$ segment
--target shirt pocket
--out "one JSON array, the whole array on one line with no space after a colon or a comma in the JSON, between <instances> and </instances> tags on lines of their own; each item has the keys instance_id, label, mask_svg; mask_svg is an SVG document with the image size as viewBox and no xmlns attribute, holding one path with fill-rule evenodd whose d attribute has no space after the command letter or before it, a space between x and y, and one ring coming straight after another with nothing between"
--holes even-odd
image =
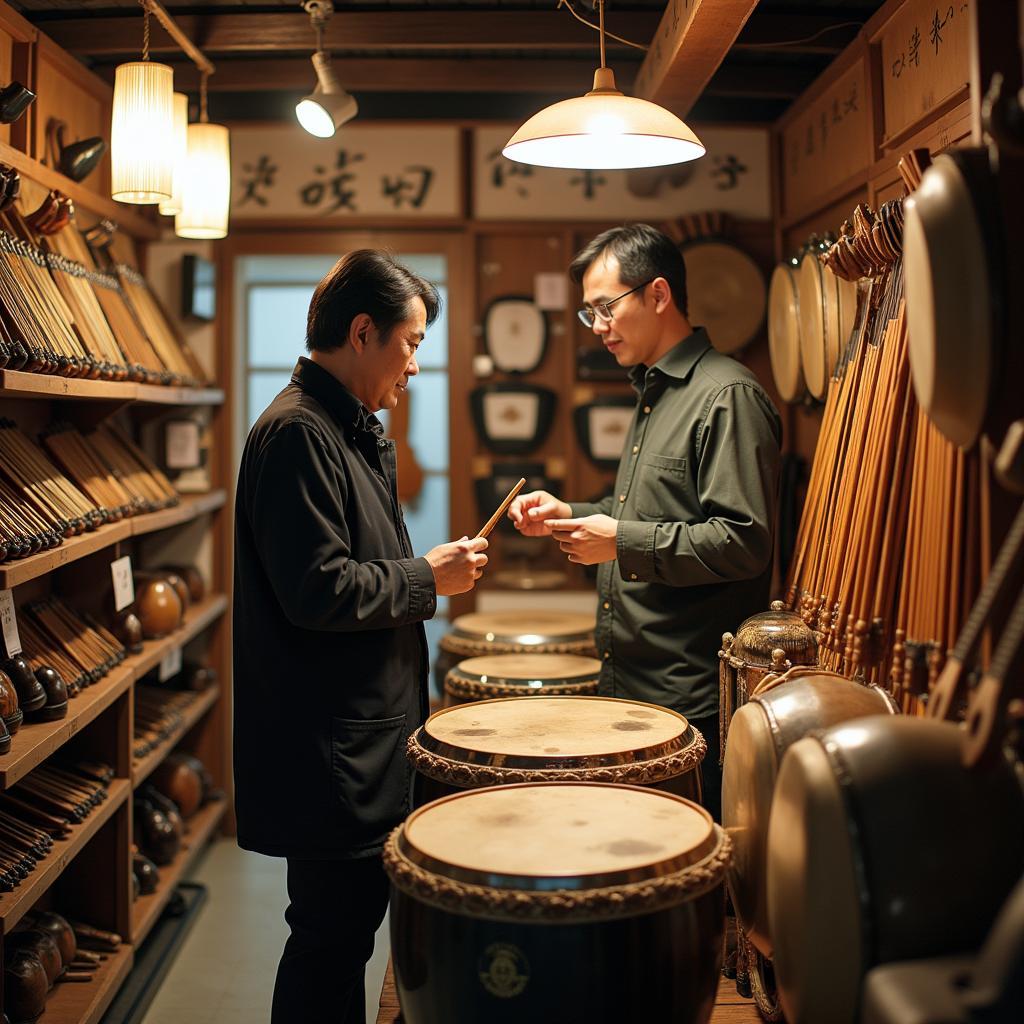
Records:
<instances>
[{"instance_id":1,"label":"shirt pocket","mask_svg":"<svg viewBox=\"0 0 1024 1024\"><path fill-rule=\"evenodd\" d=\"M640 456L634 481L635 495L634 505L638 513L643 519L657 521L669 521L684 518L684 509L688 506L687 495L688 482L687 469L687 459L657 454L646 454Z\"/></svg>"},{"instance_id":2,"label":"shirt pocket","mask_svg":"<svg viewBox=\"0 0 1024 1024\"><path fill-rule=\"evenodd\" d=\"M406 718L405 714L391 718L358 720L331 718L331 766L334 795L343 812L343 826L353 847L378 842L409 813L409 770L405 752Z\"/></svg>"}]
</instances>

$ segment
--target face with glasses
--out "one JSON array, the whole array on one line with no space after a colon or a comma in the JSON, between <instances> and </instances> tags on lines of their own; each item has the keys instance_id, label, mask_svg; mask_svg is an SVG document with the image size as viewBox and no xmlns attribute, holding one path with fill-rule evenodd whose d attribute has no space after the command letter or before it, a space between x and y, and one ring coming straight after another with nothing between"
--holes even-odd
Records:
<instances>
[{"instance_id":1,"label":"face with glasses","mask_svg":"<svg viewBox=\"0 0 1024 1024\"><path fill-rule=\"evenodd\" d=\"M619 260L609 251L596 258L583 275L583 305L577 312L580 321L594 332L621 367L630 367L641 363L652 364L652 357L659 346L660 328L658 315L665 301L672 302L668 287L663 278L654 278L632 287L621 282Z\"/></svg>"}]
</instances>

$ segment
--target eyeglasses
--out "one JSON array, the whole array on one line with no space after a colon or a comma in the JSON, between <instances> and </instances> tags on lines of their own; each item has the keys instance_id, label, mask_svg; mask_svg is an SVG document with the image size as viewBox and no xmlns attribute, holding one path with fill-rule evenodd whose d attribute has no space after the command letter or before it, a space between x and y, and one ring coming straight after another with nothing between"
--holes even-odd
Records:
<instances>
[{"instance_id":1,"label":"eyeglasses","mask_svg":"<svg viewBox=\"0 0 1024 1024\"><path fill-rule=\"evenodd\" d=\"M655 279L650 279L605 303L600 303L593 307L585 306L577 310L577 315L582 324L589 328L593 328L596 318L600 318L603 322L610 323L614 316L610 308L613 304L630 295L644 288Z\"/></svg>"}]
</instances>

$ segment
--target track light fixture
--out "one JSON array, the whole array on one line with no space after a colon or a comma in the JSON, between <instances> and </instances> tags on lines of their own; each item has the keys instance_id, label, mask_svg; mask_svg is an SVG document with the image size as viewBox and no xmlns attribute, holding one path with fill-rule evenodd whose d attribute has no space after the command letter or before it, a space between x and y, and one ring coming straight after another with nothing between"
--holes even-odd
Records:
<instances>
[{"instance_id":1,"label":"track light fixture","mask_svg":"<svg viewBox=\"0 0 1024 1024\"><path fill-rule=\"evenodd\" d=\"M302 98L296 106L296 115L302 127L312 135L322 138L331 138L342 125L356 116L358 109L357 101L341 87L333 71L330 54L323 49L323 31L326 23L333 13L333 0L306 0L302 7L310 16L311 24L316 34L317 48L311 59L316 73L317 83L312 93Z\"/></svg>"}]
</instances>

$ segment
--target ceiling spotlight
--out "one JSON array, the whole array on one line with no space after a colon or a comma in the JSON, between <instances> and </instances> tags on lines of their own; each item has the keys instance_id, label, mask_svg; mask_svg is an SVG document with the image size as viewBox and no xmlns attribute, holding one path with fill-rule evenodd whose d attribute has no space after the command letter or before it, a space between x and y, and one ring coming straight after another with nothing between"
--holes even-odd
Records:
<instances>
[{"instance_id":1,"label":"ceiling spotlight","mask_svg":"<svg viewBox=\"0 0 1024 1024\"><path fill-rule=\"evenodd\" d=\"M310 16L311 24L317 35L317 49L311 58L317 77L317 84L312 93L302 98L296 106L296 115L302 127L312 135L322 138L332 137L339 127L356 116L358 109L357 101L341 87L333 71L330 54L323 49L323 32L325 24L333 12L333 0L306 0L303 6Z\"/></svg>"}]
</instances>

